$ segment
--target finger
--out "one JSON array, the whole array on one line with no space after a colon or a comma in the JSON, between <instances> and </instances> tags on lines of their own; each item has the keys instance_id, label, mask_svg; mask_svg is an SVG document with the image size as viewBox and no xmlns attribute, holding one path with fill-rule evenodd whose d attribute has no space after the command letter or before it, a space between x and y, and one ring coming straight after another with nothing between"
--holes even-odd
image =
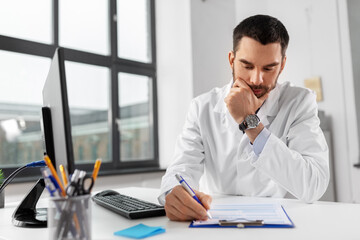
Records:
<instances>
[{"instance_id":1,"label":"finger","mask_svg":"<svg viewBox=\"0 0 360 240\"><path fill-rule=\"evenodd\" d=\"M180 211L175 207L171 205L167 205L165 208L166 215L167 215L170 220L179 221L189 221L197 218L187 215Z\"/></svg>"},{"instance_id":2,"label":"finger","mask_svg":"<svg viewBox=\"0 0 360 240\"><path fill-rule=\"evenodd\" d=\"M175 221L190 221L194 219L183 219L170 212L168 212L170 213L166 212L166 215L170 220Z\"/></svg>"},{"instance_id":3,"label":"finger","mask_svg":"<svg viewBox=\"0 0 360 240\"><path fill-rule=\"evenodd\" d=\"M210 209L211 201L212 203L212 198L211 196L201 192L197 192L196 190L196 194L199 199L206 209L208 210Z\"/></svg>"},{"instance_id":4,"label":"finger","mask_svg":"<svg viewBox=\"0 0 360 240\"><path fill-rule=\"evenodd\" d=\"M240 85L240 79L239 78L235 80L232 86L232 88L239 88L240 87L239 83Z\"/></svg>"},{"instance_id":5,"label":"finger","mask_svg":"<svg viewBox=\"0 0 360 240\"><path fill-rule=\"evenodd\" d=\"M178 210L181 208L176 205L181 205L183 206L181 202L173 195L170 195L171 193L167 196L164 208L167 215L171 220L180 220L184 221L187 220L194 219L194 217L190 215L190 216L185 214L185 210Z\"/></svg>"},{"instance_id":6,"label":"finger","mask_svg":"<svg viewBox=\"0 0 360 240\"><path fill-rule=\"evenodd\" d=\"M183 205L187 207L188 208L182 208L178 210L183 211L197 219L206 219L207 217L206 209L199 203L187 193L187 196L179 199L182 203ZM191 211L186 211L188 209Z\"/></svg>"},{"instance_id":7,"label":"finger","mask_svg":"<svg viewBox=\"0 0 360 240\"><path fill-rule=\"evenodd\" d=\"M202 219L206 218L206 212L204 208L195 200L191 197L189 198L191 199L185 198L178 198L175 200L174 201L174 205L173 205L178 211L184 215L192 218L193 219ZM190 196L188 193L186 194L189 196Z\"/></svg>"},{"instance_id":8,"label":"finger","mask_svg":"<svg viewBox=\"0 0 360 240\"><path fill-rule=\"evenodd\" d=\"M166 215L170 220L179 221L183 221L192 220L193 218L189 216L186 216L181 212L174 207L175 206L169 205L165 205L165 209Z\"/></svg>"},{"instance_id":9,"label":"finger","mask_svg":"<svg viewBox=\"0 0 360 240\"><path fill-rule=\"evenodd\" d=\"M244 89L251 90L251 88L249 86L244 80L240 79L239 81L238 79L238 83L239 87Z\"/></svg>"},{"instance_id":10,"label":"finger","mask_svg":"<svg viewBox=\"0 0 360 240\"><path fill-rule=\"evenodd\" d=\"M232 87L239 87L240 82L245 80L240 77L237 77L234 81Z\"/></svg>"},{"instance_id":11,"label":"finger","mask_svg":"<svg viewBox=\"0 0 360 240\"><path fill-rule=\"evenodd\" d=\"M179 219L169 211L165 210L166 214L166 215L170 220L175 221L179 221Z\"/></svg>"},{"instance_id":12,"label":"finger","mask_svg":"<svg viewBox=\"0 0 360 240\"><path fill-rule=\"evenodd\" d=\"M258 98L261 102L262 103L267 99L270 93L271 92L267 92L266 94L259 98Z\"/></svg>"}]
</instances>

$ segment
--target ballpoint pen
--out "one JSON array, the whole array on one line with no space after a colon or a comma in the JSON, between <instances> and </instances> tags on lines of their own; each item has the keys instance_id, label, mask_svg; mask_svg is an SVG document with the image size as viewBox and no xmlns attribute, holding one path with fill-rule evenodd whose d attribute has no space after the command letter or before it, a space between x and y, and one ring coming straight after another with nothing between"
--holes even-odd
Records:
<instances>
[{"instance_id":1,"label":"ballpoint pen","mask_svg":"<svg viewBox=\"0 0 360 240\"><path fill-rule=\"evenodd\" d=\"M64 187L63 187L61 182L55 169L52 163L51 162L50 157L49 159L48 155L45 155L44 158L44 160L46 164L50 170L52 174L59 186L61 191L62 195L63 196L65 197L66 195Z\"/></svg>"},{"instance_id":2,"label":"ballpoint pen","mask_svg":"<svg viewBox=\"0 0 360 240\"><path fill-rule=\"evenodd\" d=\"M50 179L49 174L46 168L42 168L41 171L45 184L46 189L49 191L51 197L58 196L59 196L59 192L54 183Z\"/></svg>"},{"instance_id":3,"label":"ballpoint pen","mask_svg":"<svg viewBox=\"0 0 360 240\"><path fill-rule=\"evenodd\" d=\"M66 172L64 167L61 163L59 166L59 167L61 175L63 180L64 187L65 189L68 183L68 180Z\"/></svg>"},{"instance_id":4,"label":"ballpoint pen","mask_svg":"<svg viewBox=\"0 0 360 240\"><path fill-rule=\"evenodd\" d=\"M200 204L204 207L204 206L198 198L193 190L187 183L183 178L183 177L178 174L175 174L176 177L179 182L186 191L190 194L193 199L194 199ZM211 214L207 211L206 210L208 218L212 218Z\"/></svg>"}]
</instances>

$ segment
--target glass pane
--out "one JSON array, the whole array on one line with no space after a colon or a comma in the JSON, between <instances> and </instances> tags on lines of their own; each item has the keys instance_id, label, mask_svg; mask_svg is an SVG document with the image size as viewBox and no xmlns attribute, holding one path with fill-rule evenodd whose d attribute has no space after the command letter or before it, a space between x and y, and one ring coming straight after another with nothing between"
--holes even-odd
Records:
<instances>
[{"instance_id":1,"label":"glass pane","mask_svg":"<svg viewBox=\"0 0 360 240\"><path fill-rule=\"evenodd\" d=\"M34 41L45 43L53 43L52 32L52 1L46 0L0 0L0 34L13 37L18 38Z\"/></svg>"},{"instance_id":2,"label":"glass pane","mask_svg":"<svg viewBox=\"0 0 360 240\"><path fill-rule=\"evenodd\" d=\"M151 96L152 88L152 82L150 77L125 73L119 73L119 105L120 119L117 120L118 127L120 132L120 157L121 161L144 160L148 160L154 158L153 130L152 95Z\"/></svg>"},{"instance_id":3,"label":"glass pane","mask_svg":"<svg viewBox=\"0 0 360 240\"><path fill-rule=\"evenodd\" d=\"M42 136L40 125L40 121L42 102L42 91L50 66L51 59L4 51L0 51L0 145L0 167L6 167L19 166L37 160L41 160L43 155Z\"/></svg>"},{"instance_id":4,"label":"glass pane","mask_svg":"<svg viewBox=\"0 0 360 240\"><path fill-rule=\"evenodd\" d=\"M109 29L109 19L108 15L109 10L108 1L100 0L59 0L59 44L62 46L79 50L105 55L109 55L110 50Z\"/></svg>"},{"instance_id":5,"label":"glass pane","mask_svg":"<svg viewBox=\"0 0 360 240\"><path fill-rule=\"evenodd\" d=\"M110 161L111 146L108 122L109 96L109 84L110 72L108 68L104 67L66 61L65 65L67 82L68 96L71 117L73 145L74 153L75 163L93 163L97 158L101 158L105 162Z\"/></svg>"},{"instance_id":6,"label":"glass pane","mask_svg":"<svg viewBox=\"0 0 360 240\"><path fill-rule=\"evenodd\" d=\"M117 12L118 40L118 54L120 58L123 58L143 62L151 62L151 46L150 23L150 15L149 0L117 0Z\"/></svg>"}]
</instances>

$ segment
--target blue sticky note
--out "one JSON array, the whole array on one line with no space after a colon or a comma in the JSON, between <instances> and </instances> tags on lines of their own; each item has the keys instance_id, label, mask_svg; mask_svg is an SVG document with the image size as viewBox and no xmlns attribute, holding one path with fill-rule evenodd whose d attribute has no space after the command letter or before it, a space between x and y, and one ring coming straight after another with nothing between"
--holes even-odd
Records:
<instances>
[{"instance_id":1,"label":"blue sticky note","mask_svg":"<svg viewBox=\"0 0 360 240\"><path fill-rule=\"evenodd\" d=\"M161 227L152 227L142 224L138 224L138 225L122 230L113 233L117 236L122 236L131 238L140 239L166 232L165 231L165 229Z\"/></svg>"}]
</instances>

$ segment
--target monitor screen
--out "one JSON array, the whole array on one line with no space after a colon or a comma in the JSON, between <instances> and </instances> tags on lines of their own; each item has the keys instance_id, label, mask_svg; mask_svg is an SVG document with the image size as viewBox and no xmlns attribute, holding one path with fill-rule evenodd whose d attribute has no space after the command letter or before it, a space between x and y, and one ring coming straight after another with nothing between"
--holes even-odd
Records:
<instances>
[{"instance_id":1,"label":"monitor screen","mask_svg":"<svg viewBox=\"0 0 360 240\"><path fill-rule=\"evenodd\" d=\"M74 160L72 140L70 116L67 93L66 79L64 57L64 49L58 47L55 52L43 90L43 126L46 155L48 154L59 174L60 174L58 167L61 163L67 170L70 175L74 170Z\"/></svg>"}]
</instances>

